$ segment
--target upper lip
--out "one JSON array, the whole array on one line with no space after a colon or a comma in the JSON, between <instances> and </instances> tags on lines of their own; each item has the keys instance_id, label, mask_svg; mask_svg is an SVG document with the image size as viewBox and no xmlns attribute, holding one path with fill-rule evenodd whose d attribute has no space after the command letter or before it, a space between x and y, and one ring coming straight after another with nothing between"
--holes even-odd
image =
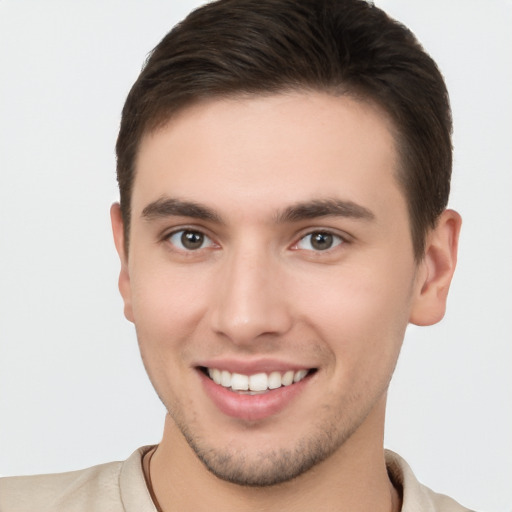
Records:
<instances>
[{"instance_id":1,"label":"upper lip","mask_svg":"<svg viewBox=\"0 0 512 512\"><path fill-rule=\"evenodd\" d=\"M226 358L201 361L194 365L196 367L203 367L212 369L225 370L231 373L237 373L245 375L253 375L258 373L285 372L291 370L295 371L302 370L309 370L315 368L315 366L288 361L273 359L266 359L246 360Z\"/></svg>"}]
</instances>

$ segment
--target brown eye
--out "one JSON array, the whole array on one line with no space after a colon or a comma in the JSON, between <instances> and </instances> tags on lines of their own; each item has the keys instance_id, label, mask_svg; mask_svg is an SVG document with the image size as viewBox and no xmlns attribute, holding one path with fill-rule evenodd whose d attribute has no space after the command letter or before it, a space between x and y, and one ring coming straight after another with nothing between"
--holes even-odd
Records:
<instances>
[{"instance_id":1,"label":"brown eye","mask_svg":"<svg viewBox=\"0 0 512 512\"><path fill-rule=\"evenodd\" d=\"M180 230L170 235L168 239L170 243L179 249L187 251L193 251L214 245L213 242L201 232L192 230Z\"/></svg>"},{"instance_id":2,"label":"brown eye","mask_svg":"<svg viewBox=\"0 0 512 512\"><path fill-rule=\"evenodd\" d=\"M311 235L311 246L317 250L325 250L331 248L333 244L333 236L328 233L315 233Z\"/></svg>"},{"instance_id":3,"label":"brown eye","mask_svg":"<svg viewBox=\"0 0 512 512\"><path fill-rule=\"evenodd\" d=\"M188 231L185 231L181 236L181 242L184 247L191 250L197 249L201 247L204 241L204 237L201 233Z\"/></svg>"},{"instance_id":4,"label":"brown eye","mask_svg":"<svg viewBox=\"0 0 512 512\"><path fill-rule=\"evenodd\" d=\"M337 246L344 242L341 237L328 232L317 231L309 234L305 236L298 242L296 248L306 250L321 251L325 251Z\"/></svg>"}]
</instances>

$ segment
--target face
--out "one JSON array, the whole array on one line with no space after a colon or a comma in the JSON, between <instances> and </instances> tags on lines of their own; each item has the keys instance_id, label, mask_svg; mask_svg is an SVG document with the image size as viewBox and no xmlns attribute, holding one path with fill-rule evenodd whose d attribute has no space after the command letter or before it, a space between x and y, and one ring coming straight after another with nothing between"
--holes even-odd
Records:
<instances>
[{"instance_id":1,"label":"face","mask_svg":"<svg viewBox=\"0 0 512 512\"><path fill-rule=\"evenodd\" d=\"M386 117L376 108L351 99L315 93L281 95L212 101L189 108L141 142L133 194L129 255L122 254L121 286L127 318L135 323L142 356L152 382L179 431L210 470L222 478L241 484L268 485L288 480L339 452L364 431L365 443L381 437L386 392L421 284L422 272L414 260L406 202L395 177L397 166L395 143ZM118 228L118 248L122 247Z\"/></svg>"}]
</instances>

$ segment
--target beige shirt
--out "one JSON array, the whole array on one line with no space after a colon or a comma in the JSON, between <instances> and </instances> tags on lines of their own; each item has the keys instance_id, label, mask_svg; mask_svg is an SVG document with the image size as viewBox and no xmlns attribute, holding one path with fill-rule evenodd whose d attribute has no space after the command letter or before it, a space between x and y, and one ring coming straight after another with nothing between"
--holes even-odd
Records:
<instances>
[{"instance_id":1,"label":"beige shirt","mask_svg":"<svg viewBox=\"0 0 512 512\"><path fill-rule=\"evenodd\" d=\"M15 477L11 477L0 479L0 512L157 512L146 483L142 467L142 458L151 447L143 447L134 452L126 461L109 463L78 471L57 474ZM403 488L403 499L402 512L463 512L468 510L446 496L435 493L418 482L407 463L395 453L387 451L386 456L388 471L394 484Z\"/></svg>"}]
</instances>

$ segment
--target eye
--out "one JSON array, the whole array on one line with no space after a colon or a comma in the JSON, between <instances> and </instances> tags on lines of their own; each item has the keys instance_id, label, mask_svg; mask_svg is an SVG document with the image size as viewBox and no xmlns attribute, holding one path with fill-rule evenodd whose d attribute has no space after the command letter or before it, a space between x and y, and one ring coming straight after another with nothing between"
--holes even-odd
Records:
<instances>
[{"instance_id":1,"label":"eye","mask_svg":"<svg viewBox=\"0 0 512 512\"><path fill-rule=\"evenodd\" d=\"M317 231L308 234L300 239L296 245L296 249L319 251L326 251L343 243L344 241L341 237L332 233L323 231Z\"/></svg>"},{"instance_id":2,"label":"eye","mask_svg":"<svg viewBox=\"0 0 512 512\"><path fill-rule=\"evenodd\" d=\"M188 251L193 251L207 247L211 247L214 245L213 241L202 232L188 229L182 229L169 235L167 239L172 245L181 250Z\"/></svg>"}]
</instances>

